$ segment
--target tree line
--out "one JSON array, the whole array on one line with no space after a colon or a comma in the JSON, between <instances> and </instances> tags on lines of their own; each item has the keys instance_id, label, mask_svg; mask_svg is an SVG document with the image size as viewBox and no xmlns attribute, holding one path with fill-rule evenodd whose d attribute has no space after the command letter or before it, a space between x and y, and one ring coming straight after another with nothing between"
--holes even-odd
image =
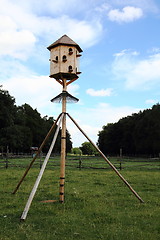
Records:
<instances>
[{"instance_id":1,"label":"tree line","mask_svg":"<svg viewBox=\"0 0 160 240\"><path fill-rule=\"evenodd\" d=\"M39 147L42 142L47 134L49 130L55 121L53 117L47 117L49 116L41 117L39 112L35 109L33 109L30 105L26 103L21 106L16 106L15 102L15 98L9 94L8 90L3 90L1 85L0 90L0 152L6 152L8 148L10 152L15 153L29 153L31 147ZM61 130L60 130L57 138L55 146L53 152L60 153L61 149ZM66 143L67 152L70 152L72 147L71 137L68 131L66 133L67 136ZM52 135L47 142L43 149L43 152L47 152L50 146L53 136L55 129Z\"/></svg>"},{"instance_id":2,"label":"tree line","mask_svg":"<svg viewBox=\"0 0 160 240\"><path fill-rule=\"evenodd\" d=\"M160 104L158 103L151 108L131 115L121 119L116 123L110 123L102 127L102 129L98 134L98 140L97 145L104 154L115 155L120 154L120 148L124 155L141 155L160 156ZM16 106L14 97L10 95L8 91L4 90L0 86L0 152L6 152L8 148L10 152L17 153L29 153L31 147L39 147L55 120L51 117L46 116L42 117L38 111L26 103L21 106ZM78 149L84 154L96 154L95 150L90 143L86 142ZM54 148L54 153L60 153L61 149L61 128ZM72 147L71 136L67 130L67 152L71 152ZM53 136L52 135L43 148L43 152L47 152L50 146Z\"/></svg>"},{"instance_id":3,"label":"tree line","mask_svg":"<svg viewBox=\"0 0 160 240\"><path fill-rule=\"evenodd\" d=\"M102 130L98 134L98 145L102 152L106 154L110 154L114 155L120 153L120 149L122 149L123 154L128 155L135 155L160 156L160 105L159 103L155 105L150 109L147 109L136 114L136 113L121 119L116 123L110 123L102 127Z\"/></svg>"}]
</instances>

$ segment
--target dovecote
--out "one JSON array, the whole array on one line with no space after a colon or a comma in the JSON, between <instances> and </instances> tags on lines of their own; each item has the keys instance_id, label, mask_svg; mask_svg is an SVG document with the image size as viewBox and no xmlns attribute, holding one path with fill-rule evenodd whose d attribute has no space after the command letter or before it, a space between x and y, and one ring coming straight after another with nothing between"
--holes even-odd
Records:
<instances>
[{"instance_id":1,"label":"dovecote","mask_svg":"<svg viewBox=\"0 0 160 240\"><path fill-rule=\"evenodd\" d=\"M78 44L76 43L66 35L63 35L63 36L46 48L50 51L50 76L51 78L60 79L64 78L67 80L71 80L75 78L78 78L78 74L80 74L81 73L79 69L79 58L81 55L82 50Z\"/></svg>"}]
</instances>

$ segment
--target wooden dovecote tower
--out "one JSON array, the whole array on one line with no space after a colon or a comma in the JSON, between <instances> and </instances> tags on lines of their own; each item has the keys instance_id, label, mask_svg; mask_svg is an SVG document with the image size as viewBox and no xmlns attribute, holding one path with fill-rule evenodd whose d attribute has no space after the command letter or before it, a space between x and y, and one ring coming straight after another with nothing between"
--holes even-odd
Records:
<instances>
[{"instance_id":1,"label":"wooden dovecote tower","mask_svg":"<svg viewBox=\"0 0 160 240\"><path fill-rule=\"evenodd\" d=\"M48 47L48 49L50 52L50 77L53 78L62 85L62 93L57 96L50 101L55 102L62 102L62 112L54 122L52 126L31 162L30 163L24 174L13 192L15 194L26 176L29 170L32 166L34 162L41 152L44 145L49 138L54 129L56 128L53 139L48 152L44 160L38 176L29 197L21 217L21 220L25 220L27 216L30 206L34 197L43 174L51 154L54 146L61 126L61 151L60 170L59 201L64 204L64 199L65 175L65 171L66 149L66 116L68 116L77 127L80 131L88 140L94 147L115 172L128 187L132 192L141 202L145 202L141 198L119 172L116 168L101 151L91 140L70 115L70 114L66 112L66 103L70 101L72 102L76 102L79 100L67 92L67 86L76 80L77 80L78 76L80 73L78 65L78 60L81 55L82 50L78 44L77 44L71 39L67 35L63 35L63 36ZM47 200L46 202L55 202L55 200Z\"/></svg>"},{"instance_id":2,"label":"wooden dovecote tower","mask_svg":"<svg viewBox=\"0 0 160 240\"><path fill-rule=\"evenodd\" d=\"M51 100L53 102L62 101L62 112L64 115L62 120L61 141L61 152L60 175L60 202L64 203L64 191L65 175L65 171L66 149L66 103L69 101L77 102L79 100L78 99L74 97L67 92L67 86L73 82L78 79L78 74L80 74L78 60L81 55L82 50L78 44L76 43L66 35L63 35L63 36L53 43L47 48L50 52L50 77L55 79L57 81L62 85L62 93L57 96Z\"/></svg>"},{"instance_id":3,"label":"wooden dovecote tower","mask_svg":"<svg viewBox=\"0 0 160 240\"><path fill-rule=\"evenodd\" d=\"M78 60L81 55L82 50L78 44L76 43L66 35L63 35L63 36L46 48L50 51L50 76L51 78L55 78L56 80L65 78L67 80L71 80L75 78L78 78L78 74L80 74L79 67L79 62Z\"/></svg>"}]
</instances>

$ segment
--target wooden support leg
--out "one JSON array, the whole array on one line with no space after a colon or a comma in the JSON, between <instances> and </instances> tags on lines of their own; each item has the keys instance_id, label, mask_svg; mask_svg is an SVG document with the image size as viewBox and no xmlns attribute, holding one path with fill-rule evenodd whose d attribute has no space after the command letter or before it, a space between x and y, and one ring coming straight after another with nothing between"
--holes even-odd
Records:
<instances>
[{"instance_id":1,"label":"wooden support leg","mask_svg":"<svg viewBox=\"0 0 160 240\"><path fill-rule=\"evenodd\" d=\"M19 188L20 186L27 174L30 169L35 161L37 157L40 153L44 145L48 139L56 125L59 119L62 114L63 113L61 113L56 120L49 131L41 145L38 150L36 154L28 167L25 172L21 179L17 185L15 189L12 193L15 194Z\"/></svg>"},{"instance_id":2,"label":"wooden support leg","mask_svg":"<svg viewBox=\"0 0 160 240\"><path fill-rule=\"evenodd\" d=\"M116 173L127 186L135 196L139 199L141 203L145 203L144 202L141 198L131 186L119 172L115 167L107 158L100 150L90 139L83 131L72 117L67 113L67 114L69 117L77 127L89 141L96 149L104 159Z\"/></svg>"},{"instance_id":3,"label":"wooden support leg","mask_svg":"<svg viewBox=\"0 0 160 240\"><path fill-rule=\"evenodd\" d=\"M21 220L25 220L27 216L29 209L35 194L37 190L39 184L42 177L47 164L48 160L50 156L56 141L58 134L62 118L63 118L63 115L62 115L57 128L52 142L49 150L43 163L42 167L38 176L35 183L33 188L31 192L26 205L21 217Z\"/></svg>"}]
</instances>

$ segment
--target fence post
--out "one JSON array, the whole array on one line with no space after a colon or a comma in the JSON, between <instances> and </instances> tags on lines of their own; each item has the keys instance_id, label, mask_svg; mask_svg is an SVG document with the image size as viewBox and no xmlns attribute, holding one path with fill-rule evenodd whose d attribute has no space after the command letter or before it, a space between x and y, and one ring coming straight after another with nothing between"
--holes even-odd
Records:
<instances>
[{"instance_id":1,"label":"fence post","mask_svg":"<svg viewBox=\"0 0 160 240\"><path fill-rule=\"evenodd\" d=\"M79 168L81 171L82 165L81 153L79 156Z\"/></svg>"},{"instance_id":2,"label":"fence post","mask_svg":"<svg viewBox=\"0 0 160 240\"><path fill-rule=\"evenodd\" d=\"M122 170L122 148L120 148L120 170Z\"/></svg>"},{"instance_id":3,"label":"fence post","mask_svg":"<svg viewBox=\"0 0 160 240\"><path fill-rule=\"evenodd\" d=\"M39 155L40 161L40 170L42 166L42 150Z\"/></svg>"},{"instance_id":4,"label":"fence post","mask_svg":"<svg viewBox=\"0 0 160 240\"><path fill-rule=\"evenodd\" d=\"M9 150L8 146L7 145L6 158L6 162L5 160L6 166L6 170L8 167L8 162Z\"/></svg>"}]
</instances>

